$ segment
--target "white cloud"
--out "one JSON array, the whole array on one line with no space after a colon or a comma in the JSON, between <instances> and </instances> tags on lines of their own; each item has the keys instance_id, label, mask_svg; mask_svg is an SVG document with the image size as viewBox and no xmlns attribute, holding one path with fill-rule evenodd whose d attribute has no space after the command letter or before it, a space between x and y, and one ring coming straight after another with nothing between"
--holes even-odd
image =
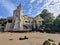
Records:
<instances>
[{"instance_id":1,"label":"white cloud","mask_svg":"<svg viewBox=\"0 0 60 45\"><path fill-rule=\"evenodd\" d=\"M43 9L48 9L49 12L53 13L55 17L59 16L57 15L60 14L60 0L46 0L44 5L40 8L42 10L39 10L37 14L40 14Z\"/></svg>"},{"instance_id":2,"label":"white cloud","mask_svg":"<svg viewBox=\"0 0 60 45\"><path fill-rule=\"evenodd\" d=\"M60 13L60 0L53 0L51 4L47 5L45 8L49 10L50 12L54 13L54 16L57 17Z\"/></svg>"},{"instance_id":3,"label":"white cloud","mask_svg":"<svg viewBox=\"0 0 60 45\"><path fill-rule=\"evenodd\" d=\"M31 0L30 3L32 3L36 0Z\"/></svg>"},{"instance_id":4,"label":"white cloud","mask_svg":"<svg viewBox=\"0 0 60 45\"><path fill-rule=\"evenodd\" d=\"M5 18L7 17L0 16L0 18Z\"/></svg>"},{"instance_id":5,"label":"white cloud","mask_svg":"<svg viewBox=\"0 0 60 45\"><path fill-rule=\"evenodd\" d=\"M53 0L46 0L44 5L41 7L40 8L41 10L38 10L37 14L36 15L40 14L43 9L49 5Z\"/></svg>"},{"instance_id":6,"label":"white cloud","mask_svg":"<svg viewBox=\"0 0 60 45\"><path fill-rule=\"evenodd\" d=\"M1 19L3 17L1 16L0 16Z\"/></svg>"},{"instance_id":7,"label":"white cloud","mask_svg":"<svg viewBox=\"0 0 60 45\"><path fill-rule=\"evenodd\" d=\"M11 2L7 0L1 0L0 2L5 9L9 11L8 12L12 14L14 9L17 7Z\"/></svg>"},{"instance_id":8,"label":"white cloud","mask_svg":"<svg viewBox=\"0 0 60 45\"><path fill-rule=\"evenodd\" d=\"M30 9L28 10L27 14L32 14L33 11L35 12L36 11L37 14L40 14L42 10L45 9L45 8L48 9L50 12L54 13L54 15L55 17L58 16L58 14L60 14L60 0L30 0L30 3L29 6L30 6ZM1 4L4 6L4 8L6 8L6 10L8 10L11 14L13 11L17 7L14 5L15 4L7 0L2 0L2 1L0 1ZM40 3L45 3L42 5L42 7L40 7ZM33 9L35 9L34 11ZM36 1L36 2L35 1ZM44 1L44 2L43 1ZM35 2L35 3L34 2ZM34 3L34 4L33 4ZM25 4L24 4L25 5ZM34 7L34 8L33 8ZM37 11L36 10L37 10Z\"/></svg>"},{"instance_id":9,"label":"white cloud","mask_svg":"<svg viewBox=\"0 0 60 45\"><path fill-rule=\"evenodd\" d=\"M60 4L55 4L57 5L53 5L50 9L50 7L46 8L51 12L55 14L54 15L56 18L58 15L59 13L60 15L60 5L59 7Z\"/></svg>"},{"instance_id":10,"label":"white cloud","mask_svg":"<svg viewBox=\"0 0 60 45\"><path fill-rule=\"evenodd\" d=\"M46 2L41 9L43 9L49 5L53 0L47 1L49 0L46 0Z\"/></svg>"},{"instance_id":11,"label":"white cloud","mask_svg":"<svg viewBox=\"0 0 60 45\"><path fill-rule=\"evenodd\" d=\"M31 8L33 8L31 4L29 4L30 8L28 11L28 14L32 14L31 13L33 9Z\"/></svg>"},{"instance_id":12,"label":"white cloud","mask_svg":"<svg viewBox=\"0 0 60 45\"><path fill-rule=\"evenodd\" d=\"M43 0L31 0L29 6L31 6L28 12L28 14L34 17L37 15L33 16L35 15L31 14L36 12L37 13L40 8L39 4L40 5L41 2L42 4ZM36 4L32 4L34 1L35 3ZM36 1L37 2L35 2L35 1ZM34 7L34 8L33 9L33 7ZM33 10L34 9L36 10Z\"/></svg>"},{"instance_id":13,"label":"white cloud","mask_svg":"<svg viewBox=\"0 0 60 45\"><path fill-rule=\"evenodd\" d=\"M38 4L43 2L43 0L37 0L37 2Z\"/></svg>"}]
</instances>

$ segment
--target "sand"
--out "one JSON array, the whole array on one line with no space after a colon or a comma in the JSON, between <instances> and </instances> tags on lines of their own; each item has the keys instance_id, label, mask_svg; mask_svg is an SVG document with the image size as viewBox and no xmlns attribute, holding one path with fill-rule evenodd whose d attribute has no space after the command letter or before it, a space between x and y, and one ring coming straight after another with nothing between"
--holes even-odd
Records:
<instances>
[{"instance_id":1,"label":"sand","mask_svg":"<svg viewBox=\"0 0 60 45\"><path fill-rule=\"evenodd\" d=\"M60 42L60 34L51 34L45 33L35 32L32 32L28 33L0 33L0 45L42 45L43 42L48 39L52 39L56 41L54 42ZM24 40L19 40L19 36L20 37L24 38L22 37L27 36L29 38ZM13 40L8 40L11 39Z\"/></svg>"}]
</instances>

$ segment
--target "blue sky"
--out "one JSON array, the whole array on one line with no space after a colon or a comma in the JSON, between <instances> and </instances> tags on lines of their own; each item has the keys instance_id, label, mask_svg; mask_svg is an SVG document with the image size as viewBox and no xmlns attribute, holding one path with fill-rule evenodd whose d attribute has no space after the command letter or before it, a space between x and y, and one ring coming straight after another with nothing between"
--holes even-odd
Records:
<instances>
[{"instance_id":1,"label":"blue sky","mask_svg":"<svg viewBox=\"0 0 60 45\"><path fill-rule=\"evenodd\" d=\"M43 9L47 9L48 11L53 13L55 17L59 15L57 14L60 14L60 0L1 0L0 3L0 18L4 17L5 18L6 17L13 16L13 12L21 2L24 12L25 15L33 16L33 17L39 14L40 14Z\"/></svg>"}]
</instances>

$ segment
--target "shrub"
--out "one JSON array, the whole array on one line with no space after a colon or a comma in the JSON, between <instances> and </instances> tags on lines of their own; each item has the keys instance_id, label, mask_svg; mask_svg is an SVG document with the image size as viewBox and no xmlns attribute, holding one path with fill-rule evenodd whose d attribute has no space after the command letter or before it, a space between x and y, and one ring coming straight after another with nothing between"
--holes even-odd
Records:
<instances>
[{"instance_id":1,"label":"shrub","mask_svg":"<svg viewBox=\"0 0 60 45\"><path fill-rule=\"evenodd\" d=\"M1 27L1 23L0 25Z\"/></svg>"},{"instance_id":2,"label":"shrub","mask_svg":"<svg viewBox=\"0 0 60 45\"><path fill-rule=\"evenodd\" d=\"M48 39L48 41L55 42L54 40L50 39Z\"/></svg>"},{"instance_id":3,"label":"shrub","mask_svg":"<svg viewBox=\"0 0 60 45\"><path fill-rule=\"evenodd\" d=\"M45 45L51 45L51 43L47 40L42 44Z\"/></svg>"},{"instance_id":4,"label":"shrub","mask_svg":"<svg viewBox=\"0 0 60 45\"><path fill-rule=\"evenodd\" d=\"M54 43L52 43L52 45L57 45Z\"/></svg>"}]
</instances>

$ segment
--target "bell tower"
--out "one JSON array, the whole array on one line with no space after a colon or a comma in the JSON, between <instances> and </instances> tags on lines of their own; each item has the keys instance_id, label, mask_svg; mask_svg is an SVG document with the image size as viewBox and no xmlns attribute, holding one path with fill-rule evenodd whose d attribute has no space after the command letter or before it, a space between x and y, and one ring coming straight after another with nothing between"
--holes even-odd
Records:
<instances>
[{"instance_id":1,"label":"bell tower","mask_svg":"<svg viewBox=\"0 0 60 45\"><path fill-rule=\"evenodd\" d=\"M13 30L18 31L23 31L23 10L21 4L19 4L19 5L15 11L14 12L14 16L13 14L14 20L14 25Z\"/></svg>"}]
</instances>

